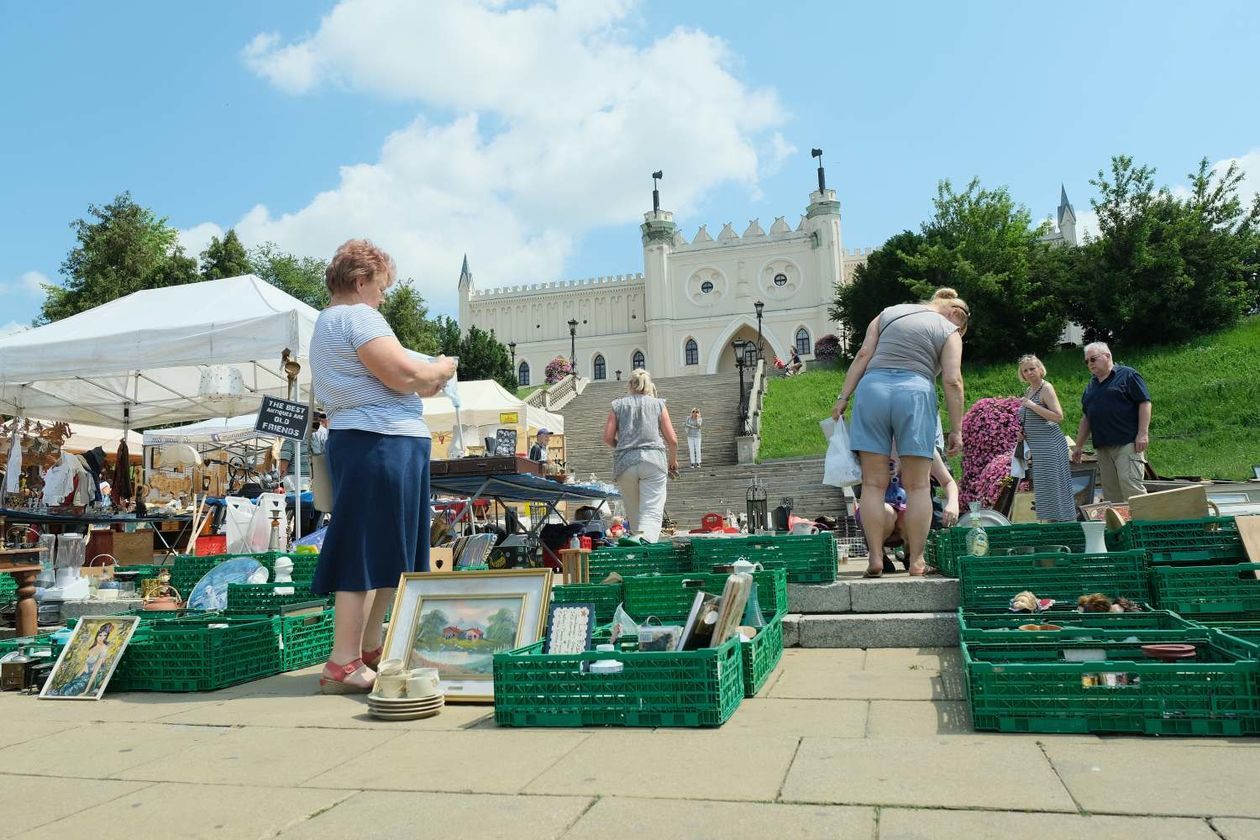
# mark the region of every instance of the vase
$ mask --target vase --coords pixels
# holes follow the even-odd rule
[[[1086,541],[1085,554],[1099,554],[1107,552],[1105,537],[1106,533],[1106,523],[1098,521],[1081,522]]]

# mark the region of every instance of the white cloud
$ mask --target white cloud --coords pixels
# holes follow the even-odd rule
[[[350,236],[368,236],[386,248],[437,309],[453,310],[459,262],[466,250],[480,287],[558,279],[577,238],[596,227],[634,222],[648,206],[649,172],[661,168],[666,174],[662,187],[666,206],[684,215],[718,184],[735,182],[755,193],[758,179],[795,151],[776,131],[787,119],[773,90],[751,89],[733,74],[735,59],[721,40],[696,29],[679,28],[647,44],[635,40],[635,4],[621,0],[568,0],[520,7],[455,0],[420,4],[396,0],[344,0],[323,18],[316,33],[288,43],[274,33],[258,34],[241,52],[246,66],[281,90],[300,95],[332,86],[358,94],[415,103],[420,116],[385,138],[376,161],[343,165],[338,185],[291,212],[256,205],[235,226],[247,246],[269,239],[296,253],[325,256]],[[607,266],[609,272],[641,270],[639,265]],[[189,230],[187,236],[215,228],[207,222]]]
[[[203,222],[185,230],[178,230],[178,239],[187,256],[197,259],[210,243],[211,239],[216,237],[221,238],[225,232],[220,226],[211,222]]]
[[[28,271],[21,275],[19,279],[19,287],[30,294],[42,297],[44,293],[43,285],[53,283],[44,273],[36,271]]]
[[[30,328],[30,324],[25,324],[14,321],[10,321],[0,325],[0,337],[23,331]]]

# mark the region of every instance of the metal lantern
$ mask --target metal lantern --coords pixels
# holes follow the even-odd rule
[[[754,533],[767,530],[769,526],[767,492],[765,487],[755,476],[746,493],[747,528],[749,533]]]

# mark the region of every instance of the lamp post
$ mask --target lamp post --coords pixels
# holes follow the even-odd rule
[[[754,302],[758,328],[757,341],[757,351],[759,360],[764,358],[762,338],[762,326],[763,310],[765,305],[763,301],[758,300]]]
[[[618,370],[615,370],[616,381],[620,381],[622,372],[620,369],[616,369]]]
[[[575,351],[575,344],[576,328],[578,323],[576,319],[571,319],[567,322],[571,339],[571,351],[570,360],[572,373],[576,378],[577,374]]]
[[[738,339],[731,344],[735,353],[735,361],[739,377],[739,411],[740,435],[745,433],[747,421],[747,413],[744,394],[745,341]]]
[[[507,344],[510,350],[512,363],[513,368],[515,368],[515,350],[517,345],[515,341],[511,341]]]

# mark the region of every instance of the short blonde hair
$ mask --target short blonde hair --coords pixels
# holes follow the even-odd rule
[[[969,327],[970,311],[965,301],[959,297],[957,291],[948,287],[943,287],[937,289],[927,304],[954,310],[962,313],[964,323],[959,329],[960,336],[965,336]]]
[[[1023,378],[1022,369],[1027,362],[1035,362],[1039,370],[1042,377],[1045,378],[1047,373],[1044,363],[1034,354],[1025,354],[1020,357],[1017,363],[1017,374],[1022,381]]]
[[[326,270],[325,277],[326,286],[330,294],[355,291],[359,280],[364,279],[370,280],[382,272],[387,275],[387,286],[393,284],[396,274],[396,264],[390,255],[367,239],[351,239],[341,245],[335,253]]]
[[[657,396],[657,391],[650,374],[647,370],[641,368],[637,368],[631,371],[628,380],[628,389],[631,394],[639,394],[653,397]]]

